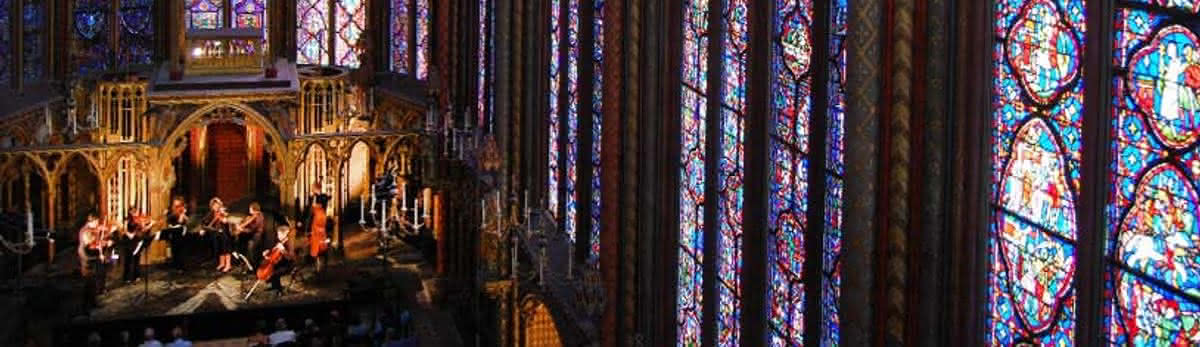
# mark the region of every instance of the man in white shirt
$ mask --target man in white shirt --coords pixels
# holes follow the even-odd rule
[[[276,331],[268,336],[268,341],[270,345],[274,346],[289,342],[296,342],[296,334],[293,330],[288,330],[286,322],[283,318],[278,318],[275,324]]]

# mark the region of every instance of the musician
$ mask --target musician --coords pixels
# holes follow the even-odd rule
[[[123,231],[119,233],[117,241],[117,246],[122,264],[122,276],[124,283],[132,282],[140,278],[140,266],[139,261],[142,249],[146,247],[145,243],[146,239],[146,223],[135,207],[130,207],[125,218],[125,227]]]
[[[171,256],[171,266],[177,270],[182,270],[184,257],[182,253],[182,241],[189,219],[185,203],[181,197],[175,197],[172,201],[171,207],[167,215],[166,228],[164,232],[170,248]]]
[[[326,214],[326,206],[330,197],[324,194],[319,194],[312,199],[309,207],[309,211],[303,224],[308,230],[309,248],[309,256],[313,258],[315,262],[317,271],[321,271],[323,264],[322,258],[328,246],[327,239],[327,231],[332,229],[332,220]]]
[[[81,274],[85,279],[84,300],[85,311],[97,305],[96,296],[104,291],[106,273],[105,268],[104,249],[111,244],[107,237],[105,228],[95,214],[89,214],[85,223],[81,228],[78,236],[79,244],[77,248],[77,254],[79,258]]]
[[[290,228],[286,225],[281,225],[276,228],[276,243],[271,249],[265,250],[262,254],[263,258],[263,262],[262,266],[270,267],[272,270],[268,281],[271,285],[270,289],[282,293],[283,288],[280,282],[281,276],[287,273],[295,260],[295,254],[290,234]],[[271,263],[271,259],[277,259],[276,263]]]
[[[260,205],[256,202],[252,202],[249,207],[249,215],[238,224],[236,229],[239,231],[237,237],[238,244],[245,254],[256,258],[251,260],[255,264],[259,263],[257,250],[263,243],[263,231],[265,224],[263,214],[262,216]]]
[[[202,222],[203,226],[202,232],[212,232],[214,250],[218,257],[218,262],[217,271],[222,272],[229,272],[232,268],[231,262],[232,244],[231,225],[228,221],[228,215],[222,201],[219,198],[215,197],[210,200],[210,207],[211,211]]]

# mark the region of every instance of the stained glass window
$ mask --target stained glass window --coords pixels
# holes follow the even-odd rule
[[[45,48],[44,43],[45,21],[46,11],[42,0],[26,0],[22,9],[23,15],[23,49],[23,82],[27,84],[41,80],[45,72]]]
[[[73,16],[74,42],[73,57],[77,73],[81,75],[88,75],[108,68],[111,56],[111,51],[108,36],[111,17],[111,4],[106,0],[76,0]]]
[[[706,127],[708,120],[707,102],[709,46],[710,33],[709,26],[710,4],[708,0],[690,0],[684,2],[683,13],[680,100],[680,127],[681,133],[679,207],[679,239],[680,245],[678,257],[676,311],[677,334],[677,346],[697,346],[701,344],[703,289],[704,232],[705,226],[704,218],[706,157],[705,149],[707,144]]]
[[[10,0],[0,0],[0,87],[7,87],[11,81],[11,76],[10,67],[13,61],[11,47],[11,38],[10,31],[11,21],[9,13],[11,7]]]
[[[477,60],[478,66],[476,103],[477,123],[485,132],[490,130],[489,116],[491,111],[490,94],[491,81],[493,72],[492,59],[492,26],[491,0],[481,0],[479,6],[479,22]]]
[[[719,346],[738,344],[740,332],[742,249],[742,227],[744,163],[744,121],[746,109],[747,60],[746,56],[749,37],[747,18],[747,0],[727,0],[723,21],[726,36],[724,41],[721,113],[721,147],[718,168],[719,212],[718,255],[718,283],[717,340]]]
[[[336,65],[352,67],[356,67],[360,64],[358,55],[359,37],[366,26],[366,5],[365,0],[343,0],[335,2],[335,25],[334,46]]]
[[[811,73],[813,44],[812,29],[813,8],[811,0],[776,0],[777,14],[772,37],[772,106],[775,122],[771,144],[772,167],[769,222],[771,228],[769,246],[770,262],[768,266],[769,289],[767,302],[769,306],[770,340],[773,346],[784,346],[803,342],[804,320],[805,284],[803,278],[805,256],[805,234],[808,205],[807,176],[809,171],[808,152],[809,119],[811,115],[812,81]]]
[[[990,344],[1003,345],[1025,342],[1041,345],[1073,344],[1075,321],[1075,251],[1076,229],[1075,204],[1079,186],[1083,89],[1081,65],[1085,31],[1084,0],[1006,0],[997,2],[995,20],[993,108],[993,182],[992,216],[989,241],[990,269],[988,277],[989,309],[987,332]]]
[[[604,13],[604,0],[594,0],[594,15],[593,19],[594,45],[592,55],[593,73],[592,120],[592,144],[591,149],[592,161],[591,232],[590,236],[589,259],[594,263],[598,262],[600,246],[601,208],[601,156],[603,112],[603,75]]]
[[[328,19],[329,4],[327,0],[297,0],[297,64],[324,64],[329,61],[328,32],[329,32]]]
[[[562,41],[560,28],[562,27],[562,15],[560,11],[562,0],[551,0],[550,4],[549,49],[551,56],[548,73],[549,77],[549,90],[548,94],[549,112],[547,119],[548,133],[548,151],[547,155],[548,169],[547,205],[551,211],[557,212],[559,197],[559,178],[560,156],[559,135],[561,124],[559,113],[560,108],[559,99],[562,76],[561,66],[558,55]]]
[[[1136,7],[1119,1],[1114,20],[1114,57],[1111,161],[1110,192],[1107,214],[1104,324],[1110,344],[1129,346],[1179,346],[1200,344],[1200,227],[1197,187],[1200,170],[1200,121],[1200,40],[1194,30],[1199,1],[1144,1]]]
[[[409,72],[410,61],[409,58],[410,53],[409,46],[410,34],[412,30],[410,19],[410,8],[411,0],[392,0],[390,28],[391,38],[391,71],[404,74]]]
[[[262,28],[264,40],[263,45],[264,51],[269,52],[269,27],[267,26],[268,18],[266,11],[267,0],[234,0],[232,13],[234,28]],[[246,46],[249,50],[249,45]]]
[[[566,59],[566,71],[565,88],[567,103],[565,110],[565,150],[566,158],[563,162],[565,166],[565,176],[563,180],[566,198],[563,219],[564,229],[571,240],[575,240],[576,225],[579,199],[578,192],[578,171],[580,166],[578,160],[579,146],[579,103],[580,99],[579,86],[580,43],[579,38],[580,29],[579,10],[580,0],[566,0],[567,12],[565,49],[567,54]]]
[[[152,0],[122,0],[120,4],[119,17],[120,21],[120,45],[121,53],[119,57],[121,66],[127,66],[133,64],[147,64],[151,62],[154,42]]]
[[[234,26],[238,28],[261,28],[266,29],[267,16],[266,15],[266,0],[234,0],[233,10]]]
[[[841,279],[842,209],[844,185],[844,124],[846,103],[845,96],[846,66],[847,0],[831,0],[830,16],[831,20],[830,41],[829,106],[827,116],[827,126],[826,179],[827,183],[825,204],[825,214],[826,218],[824,235],[822,281],[823,332],[821,340],[822,346],[837,346],[840,333],[840,316],[838,308]]]
[[[189,4],[187,8],[187,17],[189,28],[198,29],[215,29],[224,27],[224,15],[223,15],[225,0],[188,0]]]
[[[416,24],[416,33],[415,37],[416,43],[416,70],[417,78],[421,80],[428,80],[428,68],[431,58],[431,31],[432,13],[430,0],[415,0],[416,8],[415,18]]]

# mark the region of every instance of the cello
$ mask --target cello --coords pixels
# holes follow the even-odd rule
[[[290,241],[290,235],[285,235],[282,239],[281,237],[273,248],[264,252],[264,259],[256,271],[256,281],[243,300],[247,300],[252,295],[254,291],[260,284],[269,280],[274,273],[274,267],[283,259],[286,248],[283,243]],[[290,218],[284,217],[289,227],[289,234],[294,227],[293,221]]]

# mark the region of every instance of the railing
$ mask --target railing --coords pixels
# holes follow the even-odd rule
[[[263,34],[260,28],[240,28],[236,29],[224,28],[226,29],[189,30],[186,35],[187,43],[190,51],[185,53],[186,73],[192,75],[254,73],[262,73],[264,63]]]

